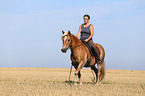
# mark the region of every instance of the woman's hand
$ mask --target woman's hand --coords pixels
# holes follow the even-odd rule
[[[90,40],[88,39],[83,40],[86,42],[87,42]]]

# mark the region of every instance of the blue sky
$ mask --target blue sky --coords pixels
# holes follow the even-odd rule
[[[63,30],[65,31],[69,30],[76,35],[78,31],[79,25],[83,23],[83,14],[89,14],[91,17],[90,23],[94,25],[94,37],[93,35],[94,42],[100,43],[105,49],[106,53],[105,62],[106,60],[106,69],[117,69],[140,70],[145,70],[145,23],[145,0],[89,0],[91,1],[85,0],[33,0],[0,0],[0,54],[0,67],[45,67],[70,68],[70,50],[65,54],[60,51],[62,46],[61,35],[62,35],[61,31]]]

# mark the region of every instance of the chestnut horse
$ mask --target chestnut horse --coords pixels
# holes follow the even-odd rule
[[[89,49],[87,48],[85,44],[69,31],[68,32],[64,32],[62,29],[63,36],[62,34],[63,46],[61,50],[63,53],[67,53],[66,52],[69,47],[71,50],[71,58],[72,64],[75,68],[76,69],[75,74],[75,78],[74,80],[76,85],[77,83],[76,84],[77,79],[77,75],[78,76],[80,84],[82,84],[81,80],[80,82],[81,78],[81,75],[80,70],[84,67],[91,67],[91,69],[95,72],[96,76],[96,80],[97,84],[101,83],[101,81],[104,77],[105,73],[104,64],[105,66],[104,61],[105,53],[104,48],[100,45],[96,43],[94,44],[99,48],[100,52],[100,56],[101,62],[99,63],[97,63],[94,56],[91,56]],[[90,57],[91,59],[91,60],[88,65],[87,62]],[[95,66],[96,62],[98,66],[98,70]]]

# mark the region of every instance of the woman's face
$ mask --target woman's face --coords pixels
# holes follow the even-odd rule
[[[89,20],[87,16],[84,17],[84,22],[87,23],[89,22]]]

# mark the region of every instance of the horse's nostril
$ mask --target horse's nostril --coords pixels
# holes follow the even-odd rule
[[[61,49],[62,53],[64,50],[65,49]]]
[[[61,49],[62,53],[64,50],[65,49]]]
[[[60,50],[64,53],[66,53],[67,49],[68,48],[63,48]]]
[[[65,49],[61,49],[62,52],[65,52]]]

